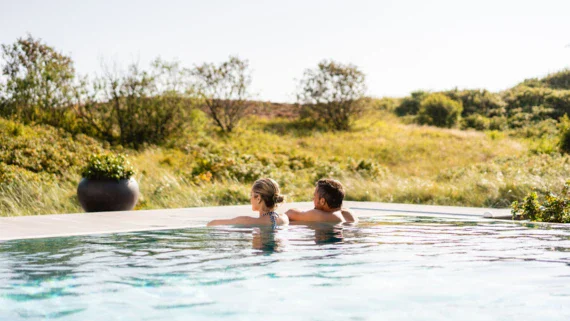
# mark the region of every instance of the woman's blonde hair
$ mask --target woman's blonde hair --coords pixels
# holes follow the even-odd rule
[[[254,182],[252,188],[252,192],[258,194],[264,203],[266,207],[270,208],[274,208],[278,203],[282,203],[284,200],[284,196],[280,194],[279,184],[274,180],[270,178],[263,178]]]

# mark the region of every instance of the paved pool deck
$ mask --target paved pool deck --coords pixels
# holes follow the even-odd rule
[[[228,218],[243,215],[255,216],[248,204],[239,206],[224,206],[132,211],[124,212],[103,212],[9,217],[0,217],[0,241],[23,239],[113,233],[128,232],[150,230],[174,229],[203,226],[211,219]],[[345,201],[344,206],[353,210],[358,217],[385,215],[396,215],[478,218],[498,219],[510,216],[510,209],[499,209],[464,207],[400,204],[389,203]],[[314,205],[310,202],[284,204],[277,211],[281,213],[291,208],[310,209]]]

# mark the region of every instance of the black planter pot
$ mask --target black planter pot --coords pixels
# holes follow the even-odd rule
[[[115,180],[92,180],[83,178],[79,184],[77,190],[78,199],[83,209],[87,212],[116,211],[123,211],[132,210],[136,204],[139,196],[139,188],[137,183],[133,178],[129,179]]]

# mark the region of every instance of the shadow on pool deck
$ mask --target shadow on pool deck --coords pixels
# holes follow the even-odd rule
[[[248,215],[255,216],[249,205],[234,206],[203,207],[189,208],[149,210],[122,212],[107,212],[8,217],[0,217],[0,241],[31,238],[56,237],[78,235],[112,233],[153,230],[185,228],[199,226],[204,226],[207,221],[218,218],[229,218],[240,215]],[[352,209],[360,217],[384,215],[437,216],[453,216],[481,218],[487,213],[491,213],[493,218],[510,216],[510,209],[499,209],[422,205],[345,201],[344,206]],[[283,212],[290,208],[310,209],[314,205],[310,202],[283,204],[277,212]]]

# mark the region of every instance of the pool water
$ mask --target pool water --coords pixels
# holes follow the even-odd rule
[[[0,243],[0,320],[191,320],[214,319],[243,320],[506,320],[570,320],[570,229],[560,225],[540,225],[478,219],[399,216],[366,217],[358,226],[294,225],[275,231],[256,228],[220,227],[213,228],[201,227],[177,230],[11,241]]]

